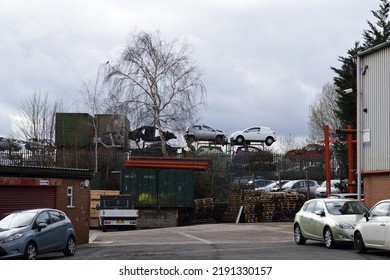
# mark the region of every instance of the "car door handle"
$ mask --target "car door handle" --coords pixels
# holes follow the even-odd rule
[[[387,226],[383,223],[381,223],[380,226]]]

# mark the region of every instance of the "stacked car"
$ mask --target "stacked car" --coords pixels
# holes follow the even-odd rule
[[[276,140],[276,134],[270,127],[260,126],[253,126],[240,131],[233,132],[230,136],[230,143],[237,145],[242,145],[255,142],[264,143],[268,146],[271,146]]]
[[[198,124],[187,127],[185,132],[184,137],[188,143],[192,143],[196,141],[209,141],[214,142],[218,144],[226,144],[227,142],[227,137],[225,133],[221,130],[215,129],[207,125],[201,124]]]
[[[218,144],[226,144],[230,139],[230,143],[234,145],[246,145],[252,143],[264,143],[268,146],[271,146],[276,140],[276,134],[270,127],[264,126],[254,126],[246,128],[246,129],[233,132],[228,139],[225,133],[221,130],[215,129],[210,126],[202,124],[196,124],[188,127],[186,129],[184,136],[187,142],[192,143],[196,141],[212,141]]]

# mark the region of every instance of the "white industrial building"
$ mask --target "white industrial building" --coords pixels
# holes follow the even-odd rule
[[[390,198],[390,41],[382,44],[358,54],[357,61],[358,72],[357,83],[357,157],[358,180],[360,178],[362,183],[360,190],[364,192],[365,203],[370,207],[374,205],[377,201]]]

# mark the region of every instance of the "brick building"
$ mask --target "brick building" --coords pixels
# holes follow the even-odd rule
[[[69,169],[57,168],[35,167],[0,166],[0,214],[16,210],[47,207],[60,209],[66,213],[71,220],[75,228],[78,244],[88,243],[89,237],[90,197],[89,181],[94,177],[93,172],[85,169]]]

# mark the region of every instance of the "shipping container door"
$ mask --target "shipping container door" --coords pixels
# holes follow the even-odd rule
[[[158,171],[158,198],[160,206],[177,207],[192,207],[194,198],[194,181],[193,177],[194,171],[185,169],[163,169]]]
[[[132,194],[134,200],[134,204],[136,207],[143,206],[147,207],[150,206],[158,206],[157,189],[157,171],[153,169],[145,168],[131,168],[122,170],[121,191],[122,194]]]

